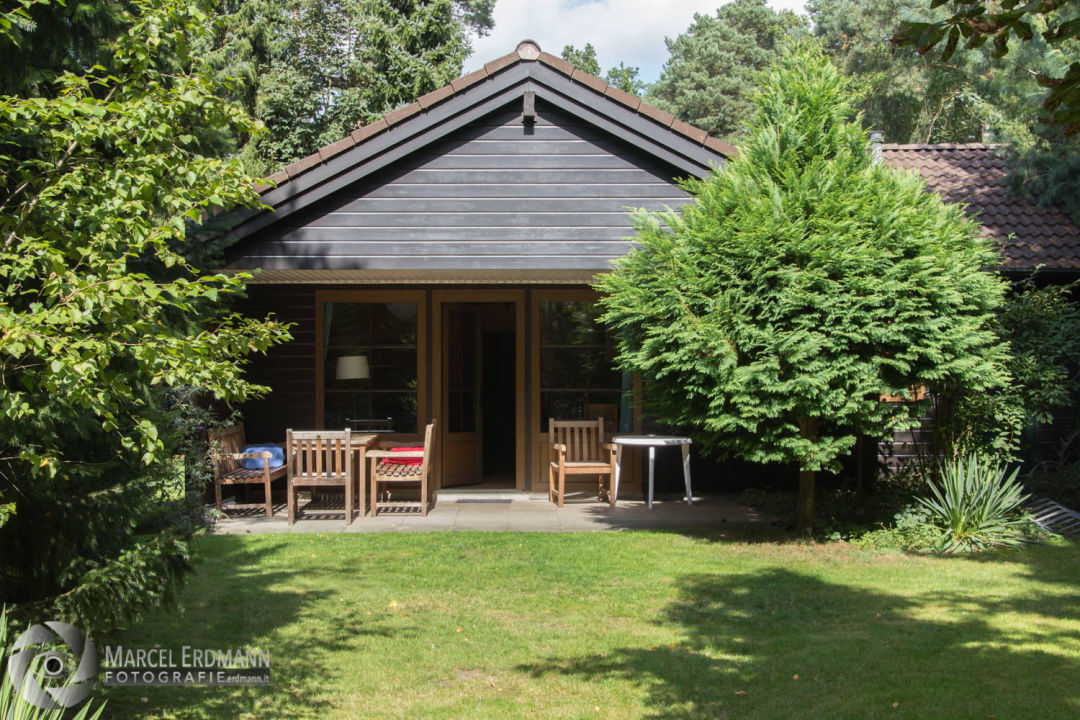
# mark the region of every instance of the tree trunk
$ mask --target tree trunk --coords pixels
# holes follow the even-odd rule
[[[815,482],[816,475],[815,471],[800,469],[799,490],[796,523],[796,529],[799,534],[808,537],[812,534],[813,526]],[[815,418],[801,418],[800,423],[800,435],[804,438],[812,438],[816,436],[816,430],[817,422]]]

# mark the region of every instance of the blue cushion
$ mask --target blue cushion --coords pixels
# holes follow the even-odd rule
[[[245,446],[241,452],[244,453],[253,453],[267,451],[272,454],[268,466],[272,469],[284,466],[285,462],[284,451],[282,447],[272,444],[259,444]],[[260,458],[246,458],[241,461],[242,465],[246,469],[259,470],[263,469],[264,464],[264,460]]]

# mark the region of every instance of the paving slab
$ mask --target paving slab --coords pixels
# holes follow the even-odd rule
[[[357,515],[351,524],[345,525],[340,514],[334,515],[332,503],[321,503],[301,515],[293,526],[288,525],[284,505],[275,508],[274,517],[270,518],[259,512],[236,512],[214,523],[214,532],[223,534],[270,533],[403,532],[486,531],[575,532],[694,528],[701,529],[763,524],[763,520],[755,511],[729,497],[711,496],[696,498],[692,506],[677,498],[659,499],[650,510],[643,500],[622,500],[614,507],[594,499],[570,499],[561,508],[547,500],[546,494],[530,495],[518,492],[510,502],[438,502],[424,518],[417,513],[401,512],[383,513],[376,517]]]

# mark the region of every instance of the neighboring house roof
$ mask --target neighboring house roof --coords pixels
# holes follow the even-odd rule
[[[997,240],[1003,247],[1005,256],[1004,269],[1014,271],[1030,271],[1041,265],[1048,271],[1080,272],[1080,229],[1056,207],[1038,204],[1033,198],[1010,194],[1008,186],[1009,168],[1000,145],[976,143],[962,144],[886,144],[882,144],[882,159],[890,166],[918,171],[928,188],[940,194],[946,202],[967,204],[967,210],[981,225],[983,235]]]
[[[685,176],[702,177],[724,164],[736,148],[709,136],[705,130],[691,126],[555,56],[545,53],[532,41],[522,41],[514,51],[434,91],[294,163],[268,178],[274,184],[260,187],[261,201],[271,209],[240,210],[232,216],[233,228],[225,238],[237,241],[348,187],[354,187],[376,173],[443,140],[515,101],[521,103],[528,93],[610,136]]]

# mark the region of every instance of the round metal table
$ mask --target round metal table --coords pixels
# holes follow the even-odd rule
[[[648,447],[649,455],[649,467],[647,500],[648,508],[652,509],[654,496],[655,452],[657,447],[681,446],[684,479],[687,503],[692,506],[691,477],[689,459],[689,448],[691,441],[689,437],[657,435],[617,435],[612,438],[612,443],[616,444],[616,467],[613,485],[613,502],[617,499],[621,470],[622,453],[624,446]]]

